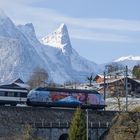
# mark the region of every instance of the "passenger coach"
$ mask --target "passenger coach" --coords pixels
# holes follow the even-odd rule
[[[15,81],[10,83],[11,84],[4,84],[0,85],[0,105],[8,105],[6,104],[10,105],[15,106],[18,104],[26,104],[27,97],[28,91],[27,86],[25,86],[25,85],[22,81],[18,79],[18,80]]]

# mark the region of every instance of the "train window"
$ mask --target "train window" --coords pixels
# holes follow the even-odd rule
[[[20,93],[20,97],[27,97],[27,94],[25,93]]]
[[[18,91],[17,96],[17,97],[21,97],[21,95]]]
[[[5,96],[5,92],[4,91],[0,91],[0,96]]]
[[[13,97],[14,97],[14,92],[8,92],[8,96]]]
[[[8,96],[8,92],[5,92],[5,96]]]
[[[17,97],[17,92],[15,92],[14,95],[14,97]]]

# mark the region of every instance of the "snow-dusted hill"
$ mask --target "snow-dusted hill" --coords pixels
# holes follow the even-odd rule
[[[131,69],[136,65],[140,64],[140,56],[125,56],[127,57],[122,57],[115,60],[114,62],[116,62],[123,65],[126,65]]]
[[[118,65],[121,65],[125,67],[126,66],[128,66],[129,69],[132,70],[134,66],[140,64],[140,56],[134,56],[130,55],[132,56],[124,56],[117,59],[111,62],[105,63],[106,64],[101,64],[99,65],[102,70],[105,70],[105,66],[108,65],[112,64],[113,63],[118,63]]]
[[[0,82],[11,79],[16,78],[21,78],[26,81],[34,70],[37,68],[41,68],[45,69],[48,73],[51,80],[58,83],[62,83],[68,81],[84,81],[87,75],[94,74],[100,70],[97,64],[93,62],[89,61],[82,57],[72,48],[68,32],[66,25],[62,24],[57,30],[48,36],[43,38],[41,44],[37,39],[34,28],[32,24],[21,25],[17,26],[2,12],[0,10]]]

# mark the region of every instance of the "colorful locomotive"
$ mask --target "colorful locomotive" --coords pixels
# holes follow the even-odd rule
[[[106,106],[105,103],[105,102],[101,94],[94,90],[89,90],[75,89],[57,88],[38,88],[31,90],[27,96],[27,105],[32,106],[37,106],[54,107],[62,107],[75,108],[77,107],[93,109],[102,109]]]

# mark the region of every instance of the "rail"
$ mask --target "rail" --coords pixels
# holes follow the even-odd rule
[[[45,122],[36,122],[34,123],[30,123],[28,124],[35,128],[69,128],[70,126],[70,122],[60,122],[56,123],[52,122],[47,123]],[[88,124],[89,128],[108,128],[111,124],[108,122],[104,123],[100,122],[97,123],[91,122]]]

